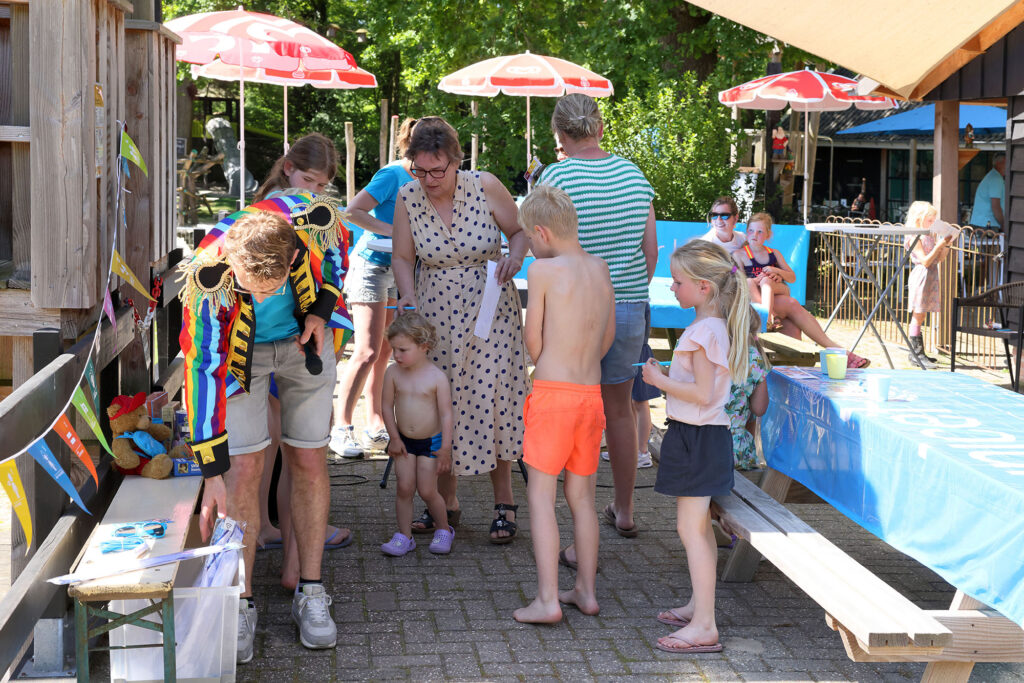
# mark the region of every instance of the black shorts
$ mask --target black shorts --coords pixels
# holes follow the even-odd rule
[[[421,439],[416,439],[408,437],[400,433],[400,436],[407,452],[413,455],[431,458],[436,458],[435,452],[440,446],[440,434],[431,438]]]
[[[727,425],[703,425],[697,426],[671,420],[663,439],[655,487],[656,492],[675,497],[698,497],[728,494],[733,489],[733,449],[731,432]]]

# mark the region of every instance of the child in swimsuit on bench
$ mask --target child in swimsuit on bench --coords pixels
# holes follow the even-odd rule
[[[771,332],[778,331],[782,326],[781,320],[775,317],[773,302],[775,295],[789,295],[790,291],[787,284],[795,281],[796,277],[795,272],[786,262],[781,253],[768,247],[765,243],[772,235],[772,219],[769,214],[761,212],[753,215],[748,221],[746,235],[747,243],[740,249],[732,252],[732,257],[745,271],[750,289],[751,300],[755,303],[764,303],[768,309],[767,331]]]

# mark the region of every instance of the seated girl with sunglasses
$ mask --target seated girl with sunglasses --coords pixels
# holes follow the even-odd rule
[[[825,348],[842,346],[828,336],[814,317],[794,298],[787,293],[774,292],[770,303],[761,300],[769,309],[769,325],[773,331],[779,331],[798,340],[802,332],[815,342]],[[732,197],[723,196],[714,201],[708,216],[710,230],[700,238],[720,245],[731,254],[741,252],[747,244],[746,234],[734,230],[738,215],[737,205]],[[847,358],[848,367],[856,368],[867,367],[871,361],[848,351]],[[748,228],[754,222],[752,218],[748,223]]]

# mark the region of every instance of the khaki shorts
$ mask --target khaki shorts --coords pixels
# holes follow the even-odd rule
[[[299,448],[319,448],[327,445],[329,441],[333,391],[336,381],[336,363],[329,328],[320,356],[324,368],[320,375],[312,375],[306,370],[304,354],[293,338],[256,344],[254,350],[250,393],[237,395],[227,400],[227,429],[230,456],[262,451],[271,443],[267,417],[270,376],[273,372],[281,408],[282,443]]]

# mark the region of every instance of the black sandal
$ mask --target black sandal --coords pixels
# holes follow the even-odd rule
[[[500,537],[489,536],[489,539],[491,544],[506,544],[512,542],[517,532],[518,526],[516,522],[507,520],[507,512],[517,513],[519,506],[499,503],[494,505],[494,510],[498,511],[498,515],[492,522],[490,529],[490,533],[503,531],[508,532],[508,536]]]
[[[434,520],[429,512],[429,508],[424,510],[420,517],[413,521],[414,526],[417,523],[424,525],[422,527],[412,526],[412,532],[418,534],[435,532],[435,527]],[[447,510],[448,525],[455,529],[459,525],[461,516],[461,509],[456,510]]]

